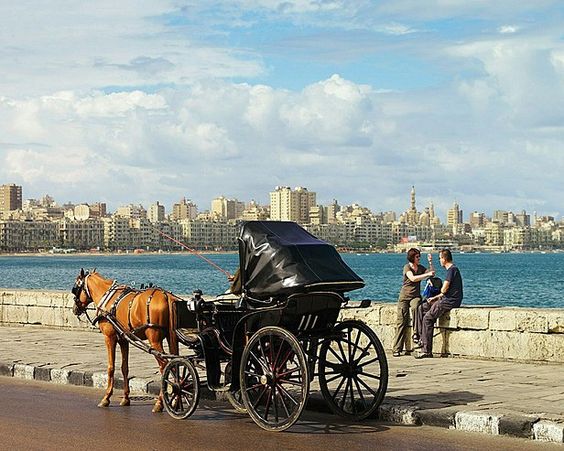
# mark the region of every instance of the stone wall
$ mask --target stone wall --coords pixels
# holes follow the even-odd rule
[[[507,360],[556,362],[564,363],[564,309],[539,309],[510,307],[465,306],[452,310],[439,319],[435,332],[433,351],[441,354],[473,358]],[[343,317],[363,320],[373,328],[387,349],[392,348],[396,319],[396,303],[379,303],[368,309],[344,310]]]
[[[564,309],[536,309],[489,307],[476,307],[472,306],[455,309],[440,318],[438,326],[435,330],[434,349],[436,353],[473,358],[508,360],[555,362],[564,363]],[[16,290],[0,289],[0,324],[33,324],[64,328],[93,328],[86,320],[79,321],[72,312],[73,298],[71,293],[64,291]],[[396,320],[396,303],[374,303],[370,308],[343,310],[342,317],[363,320],[373,328],[387,349],[391,349]]]

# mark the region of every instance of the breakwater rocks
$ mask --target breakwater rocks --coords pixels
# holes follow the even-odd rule
[[[526,308],[463,306],[441,317],[435,330],[434,352],[446,355],[483,359],[510,360],[528,362],[545,362],[564,363],[564,309],[538,309]],[[93,327],[86,321],[79,321],[72,312],[73,300],[72,294],[63,291],[21,290],[0,289],[0,324],[30,324],[73,329],[88,329]],[[391,348],[396,320],[396,303],[372,303],[371,308],[346,310],[341,313],[343,317],[363,320],[375,330],[386,348]]]

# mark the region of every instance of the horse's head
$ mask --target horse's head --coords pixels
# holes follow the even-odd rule
[[[86,312],[87,307],[93,300],[90,294],[88,287],[88,282],[89,272],[82,269],[81,270],[75,281],[75,283],[71,291],[74,296],[74,300],[73,313],[77,316],[79,316]]]

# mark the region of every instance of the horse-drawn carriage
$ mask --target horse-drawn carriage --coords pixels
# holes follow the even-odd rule
[[[161,364],[162,376],[162,399],[166,410],[172,417],[181,419],[189,417],[197,407],[200,391],[199,369],[205,369],[208,389],[224,393],[238,411],[246,411],[259,426],[270,431],[285,430],[297,421],[308,400],[311,384],[316,382],[331,411],[353,420],[362,420],[377,410],[386,392],[388,377],[387,362],[383,348],[377,336],[365,323],[355,320],[338,321],[342,309],[368,307],[371,301],[350,302],[344,293],[364,286],[364,281],[346,265],[332,246],[318,239],[293,222],[251,221],[243,224],[239,238],[239,261],[240,293],[219,296],[206,301],[197,290],[191,300],[176,298],[168,304],[171,309],[168,325],[169,346],[177,340],[189,349],[182,356],[177,345],[172,346],[170,354],[166,354],[156,345],[144,349],[155,355]],[[102,319],[118,330],[118,340],[130,342],[143,349],[133,327],[124,327],[115,314],[105,314],[109,309],[102,309]],[[85,278],[78,278],[74,290],[77,305],[84,306],[88,297],[99,306],[102,295],[93,296]],[[152,327],[148,300],[146,331]]]

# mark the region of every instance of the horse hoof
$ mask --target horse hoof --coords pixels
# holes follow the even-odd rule
[[[103,399],[98,405],[98,407],[103,408],[108,407],[110,405],[110,401],[106,399]]]
[[[122,399],[120,403],[120,406],[130,406],[130,399]]]
[[[152,413],[161,413],[163,411],[163,407],[161,403],[156,403],[158,404],[155,404],[152,410]]]

